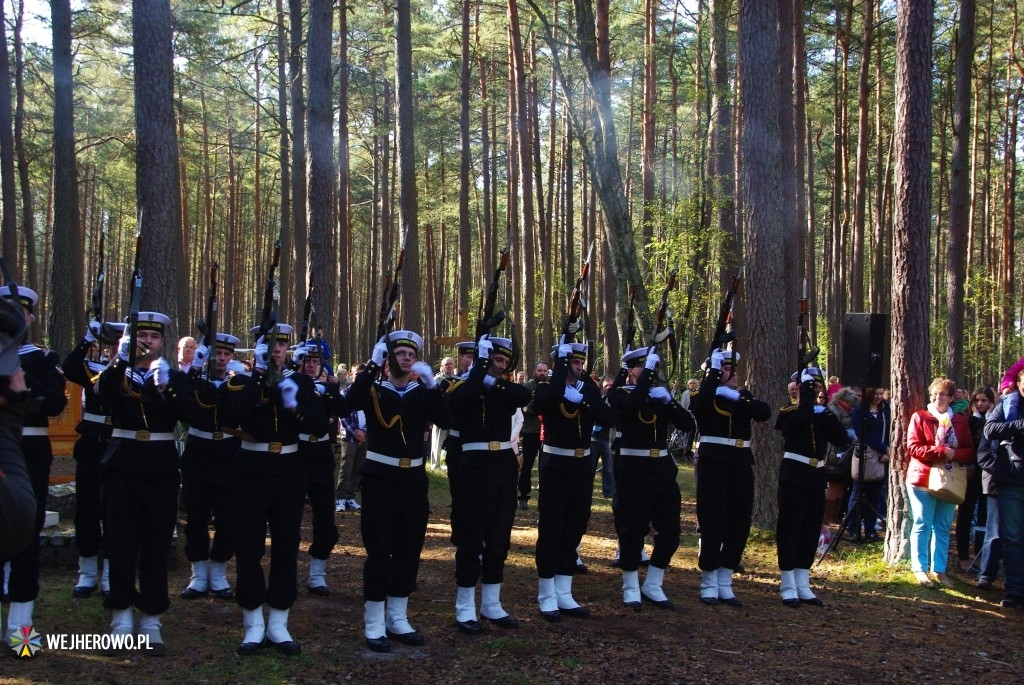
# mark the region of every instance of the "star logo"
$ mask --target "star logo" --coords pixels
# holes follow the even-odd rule
[[[41,636],[36,632],[32,626],[23,626],[10,634],[9,639],[9,645],[18,657],[31,658],[42,649],[41,644]]]

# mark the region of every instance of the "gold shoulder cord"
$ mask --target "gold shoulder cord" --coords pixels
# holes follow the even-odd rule
[[[655,411],[649,420],[644,418],[642,409],[637,412],[638,420],[643,424],[651,426],[655,444],[657,441],[657,414]]]
[[[728,419],[728,423],[729,427],[727,436],[732,436],[732,416],[731,412],[725,411],[718,407],[716,398],[712,403],[715,410],[719,415],[726,416]]]
[[[405,444],[404,429],[404,423],[402,422],[401,415],[396,413],[390,421],[386,421],[383,416],[379,402],[379,398],[376,385],[371,385],[370,391],[377,420],[384,428],[391,429],[397,424],[399,425],[399,431],[402,438],[403,444]]]
[[[559,408],[563,417],[570,420],[576,419],[578,436],[582,439],[582,433],[580,419],[579,420],[580,410],[578,406],[575,411],[571,413],[567,411],[564,402],[559,402]]]
[[[137,393],[133,391],[129,382],[129,370],[127,370],[123,377],[123,387],[126,395],[134,399],[138,402],[140,415],[145,429],[149,429],[148,421],[143,404],[141,390]]]

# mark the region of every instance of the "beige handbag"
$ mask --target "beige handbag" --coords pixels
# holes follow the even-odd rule
[[[928,491],[937,499],[955,504],[961,504],[965,499],[967,484],[967,475],[965,467],[950,461],[931,466],[929,473]]]

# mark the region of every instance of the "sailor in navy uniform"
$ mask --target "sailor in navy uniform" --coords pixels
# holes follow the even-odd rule
[[[472,635],[482,632],[476,610],[475,585],[481,580],[481,601],[480,616],[500,628],[518,628],[518,621],[505,611],[500,602],[500,593],[517,505],[518,459],[511,445],[512,420],[516,410],[530,403],[530,392],[524,386],[505,380],[503,376],[513,355],[511,339],[485,336],[477,342],[477,357],[466,380],[452,395],[452,413],[460,417],[461,447],[460,523],[461,529],[456,555],[456,623],[461,632]]]
[[[243,610],[244,639],[236,650],[239,655],[254,655],[267,643],[285,655],[298,655],[302,648],[288,632],[289,611],[297,596],[297,559],[306,486],[304,462],[298,453],[299,434],[322,435],[328,431],[328,418],[323,404],[317,396],[313,381],[308,376],[285,371],[292,326],[277,323],[268,341],[262,335],[255,346],[252,375],[235,375],[227,382],[242,442],[233,464],[235,491],[234,509],[236,570],[236,601]],[[266,576],[260,563],[265,553],[268,525],[271,541],[270,572]],[[266,622],[263,613],[264,603],[269,607]]]
[[[538,386],[533,405],[542,417],[545,437],[539,463],[538,535],[535,558],[538,574],[538,599],[541,616],[547,621],[559,621],[561,615],[589,617],[589,609],[578,604],[572,595],[573,574],[577,565],[577,549],[587,528],[591,510],[596,455],[591,454],[591,437],[595,423],[610,425],[614,419],[611,409],[603,400],[600,389],[586,373],[587,344],[573,342],[558,345],[552,355],[556,357],[551,381]]]
[[[182,493],[187,510],[185,554],[191,565],[192,573],[189,583],[180,593],[181,599],[194,599],[211,594],[218,599],[230,600],[235,597],[226,576],[227,563],[234,554],[232,514],[233,510],[232,463],[240,445],[239,439],[224,429],[235,429],[229,395],[225,386],[228,379],[228,364],[232,362],[239,338],[224,332],[217,332],[215,341],[213,365],[209,363],[210,348],[205,344],[197,346],[188,372],[194,387],[195,411],[188,419],[188,439],[182,458]],[[211,546],[209,530],[211,518],[216,521],[216,529]]]
[[[839,419],[824,406],[815,404],[817,393],[825,391],[821,369],[808,368],[801,371],[798,403],[781,408],[775,426],[782,434],[785,450],[779,472],[778,495],[779,512],[776,533],[777,550],[781,581],[780,594],[783,604],[794,608],[803,603],[822,607],[822,602],[809,588],[809,570],[815,556],[825,507],[826,474],[824,469],[826,452],[830,442],[839,450],[848,446],[849,438]]]
[[[448,429],[450,423],[446,402],[435,382],[430,365],[417,359],[423,344],[421,336],[410,330],[390,332],[388,344],[382,339],[374,346],[370,362],[355,378],[346,395],[351,410],[362,410],[366,416],[367,455],[361,470],[363,501],[360,520],[362,541],[367,555],[363,570],[364,632],[366,647],[375,652],[390,651],[389,637],[405,645],[418,646],[424,644],[423,636],[410,625],[407,614],[409,596],[416,588],[416,579],[429,515],[428,484],[423,455],[423,435],[429,423]]]
[[[40,546],[38,534],[42,529],[45,518],[50,469],[53,457],[48,431],[48,419],[61,413],[66,408],[65,381],[58,354],[27,341],[19,348],[19,356],[28,390],[33,397],[43,397],[43,403],[39,410],[25,417],[21,444],[36,500],[35,535],[29,545],[10,560],[8,583],[8,598],[11,603],[8,615],[8,625],[6,635],[24,626],[31,626],[35,601],[39,593]],[[33,311],[38,298],[34,291],[25,287],[18,287],[17,294],[28,327],[34,319]],[[5,297],[14,299],[8,288],[4,287],[0,293]]]
[[[79,577],[73,592],[73,598],[82,599],[90,596],[99,588],[104,595],[109,594],[109,564],[104,562],[102,572],[99,567],[99,555],[102,545],[102,505],[101,501],[102,467],[101,460],[107,448],[112,430],[112,422],[109,411],[101,405],[99,397],[95,390],[95,384],[107,364],[100,361],[100,337],[103,332],[116,333],[119,339],[126,324],[92,321],[80,343],[64,358],[62,367],[68,380],[81,386],[82,417],[75,429],[79,436],[74,445],[76,495],[75,536],[79,554]]]
[[[307,589],[316,596],[328,596],[330,592],[326,582],[326,567],[329,556],[340,536],[335,519],[334,477],[335,463],[332,441],[336,441],[338,430],[337,411],[346,414],[347,401],[341,397],[337,383],[327,383],[315,381],[322,371],[322,347],[312,340],[295,348],[291,359],[299,372],[313,380],[317,398],[323,405],[328,418],[328,430],[321,434],[299,433],[299,455],[304,459],[307,481],[306,494],[312,514],[312,540],[308,550],[310,556]]]
[[[701,539],[698,563],[702,573],[699,599],[706,604],[713,605],[719,602],[737,607],[742,605],[732,592],[732,574],[739,564],[750,531],[754,494],[754,458],[751,446],[751,421],[767,421],[771,416],[771,406],[756,398],[745,388],[737,389],[735,366],[740,357],[738,353],[716,349],[711,356],[699,389],[690,396],[690,410],[695,416],[701,434],[697,463],[697,514]]]
[[[640,611],[641,598],[663,608],[675,608],[662,589],[665,572],[679,544],[681,496],[676,480],[677,468],[666,447],[672,425],[683,431],[694,431],[696,427],[692,415],[675,401],[666,387],[652,384],[660,356],[644,347],[623,355],[622,362],[628,368],[628,379],[625,385],[614,390],[610,402],[620,436],[615,475],[618,504],[617,511],[621,569],[623,574],[623,600],[626,606]],[[645,538],[652,526],[655,531],[654,546],[643,587],[639,585],[638,570]]]
[[[451,508],[450,521],[451,527],[450,542],[457,547],[459,538],[459,489],[461,474],[461,444],[460,417],[454,413],[451,417],[452,425],[444,441],[442,450],[446,467],[451,499]],[[475,341],[463,341],[456,344],[457,351],[456,374],[453,378],[442,379],[439,383],[439,388],[445,396],[450,397],[459,385],[465,381],[475,358],[476,346]]]
[[[103,605],[113,611],[111,626],[113,635],[133,634],[133,606],[139,609],[138,633],[149,638],[150,654],[158,657],[165,653],[160,618],[169,606],[168,589],[168,557],[177,517],[180,476],[174,430],[176,423],[191,414],[192,394],[188,376],[174,368],[162,355],[171,319],[162,313],[148,311],[138,313],[136,368],[129,369],[131,334],[127,330],[119,342],[117,354],[96,383],[102,405],[110,410],[114,427],[106,455],[103,488],[105,546],[110,567],[110,593]]]

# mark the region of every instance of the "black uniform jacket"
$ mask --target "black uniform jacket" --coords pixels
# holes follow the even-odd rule
[[[810,488],[824,488],[826,484],[826,472],[818,465],[825,457],[830,442],[838,449],[844,449],[849,443],[849,438],[838,418],[826,408],[822,411],[815,412],[813,380],[801,383],[799,404],[781,407],[775,428],[783,433],[784,451],[816,460],[812,465],[796,460],[783,458],[780,468],[779,481]]]
[[[608,425],[613,422],[613,414],[610,407],[602,400],[600,389],[588,375],[572,384],[584,397],[578,405],[563,398],[568,374],[568,362],[564,357],[556,360],[551,383],[538,385],[533,405],[543,418],[544,432],[544,445],[557,449],[574,451],[573,455],[554,454],[542,451],[540,458],[540,468],[547,468],[568,473],[593,473],[595,456],[591,454],[589,458],[582,458],[583,452],[590,448],[594,424]]]
[[[757,399],[745,388],[738,390],[740,397],[736,401],[716,394],[722,375],[722,370],[709,368],[698,390],[691,394],[690,409],[696,419],[701,438],[698,454],[699,458],[717,462],[746,465],[751,465],[755,462],[750,446],[752,421],[767,421],[771,416],[771,408],[767,403]],[[715,437],[742,441],[742,445],[728,445],[706,441],[705,437]]]
[[[419,381],[410,381],[403,389],[398,389],[387,379],[376,382],[382,370],[371,361],[356,377],[346,395],[350,411],[364,410],[367,423],[367,451],[389,459],[396,459],[400,462],[394,465],[374,460],[372,454],[368,454],[360,473],[407,481],[426,479],[423,457],[424,430],[429,422],[441,428],[449,428],[451,424],[445,399],[438,385],[431,389]],[[411,463],[418,458],[422,462],[414,468]]]
[[[95,385],[106,364],[86,360],[91,344],[84,339],[65,357],[62,366],[66,379],[82,387],[82,401],[83,419],[77,424],[75,429],[79,434],[109,439],[112,428],[112,422],[109,417],[109,411],[103,406],[95,389]],[[105,422],[87,420],[83,415],[87,413],[96,416],[107,417]]]
[[[667,444],[670,432],[670,425],[687,432],[696,431],[696,425],[692,415],[673,399],[668,403],[653,399],[649,395],[653,379],[653,371],[645,368],[640,374],[635,385],[624,385],[612,391],[610,403],[615,415],[614,423],[619,434],[616,469],[649,471],[666,470],[676,471],[674,461],[669,457],[650,456],[667,450]],[[647,455],[623,454],[627,450],[643,451]]]
[[[452,400],[451,410],[460,420],[460,441],[463,447],[461,463],[463,467],[484,468],[499,468],[510,463],[516,464],[516,456],[511,448],[499,448],[499,443],[507,443],[511,440],[512,420],[517,409],[526,406],[531,400],[530,391],[524,386],[498,377],[490,388],[483,384],[490,362],[488,358],[477,358],[470,370],[467,379],[450,393]],[[486,443],[495,447],[487,450],[467,450],[465,445]]]

